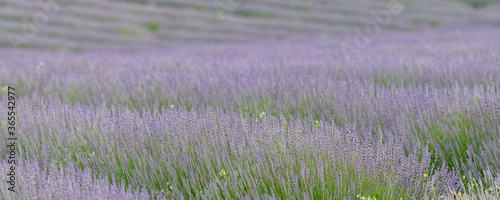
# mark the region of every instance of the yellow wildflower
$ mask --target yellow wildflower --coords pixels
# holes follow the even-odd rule
[[[428,175],[425,173],[423,175],[425,180],[426,177],[427,178]]]
[[[461,196],[461,192],[458,192],[458,196],[460,199]]]

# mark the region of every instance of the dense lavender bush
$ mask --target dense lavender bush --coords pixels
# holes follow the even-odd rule
[[[81,169],[90,167],[96,176],[111,177],[128,190],[135,190],[144,185],[150,191],[166,191],[167,196],[198,198],[257,198],[264,194],[282,198],[307,198],[336,198],[360,194],[381,198],[391,198],[430,195],[425,187],[432,185],[440,195],[463,191],[459,175],[443,166],[438,171],[433,168],[428,150],[416,148],[405,156],[403,139],[395,135],[384,139],[343,129],[324,121],[317,122],[299,119],[287,120],[283,117],[264,116],[260,119],[255,117],[250,119],[244,117],[242,112],[224,112],[220,110],[193,111],[161,109],[157,107],[145,108],[141,111],[131,111],[127,109],[102,107],[94,109],[79,104],[72,106],[55,99],[44,101],[25,99],[20,102],[19,114],[25,116],[20,121],[20,158],[38,156],[41,160],[54,158],[64,166],[72,169],[72,162]],[[423,174],[430,174],[426,180]]]
[[[117,190],[127,198],[137,198],[141,195],[179,199],[249,199],[264,198],[329,199],[350,196],[383,199],[415,198],[419,199],[460,198],[499,198],[500,164],[498,157],[500,146],[500,87],[499,48],[483,37],[492,38],[496,30],[451,34],[423,34],[418,38],[394,35],[395,41],[385,39],[373,40],[370,46],[347,63],[339,50],[332,50],[329,45],[307,42],[296,45],[275,45],[267,49],[250,45],[221,46],[209,52],[191,47],[138,56],[125,54],[93,54],[71,55],[61,59],[35,53],[32,60],[3,56],[0,65],[0,85],[12,84],[20,92],[18,104],[19,157],[38,168],[29,168],[31,174],[48,174],[49,180],[71,185],[75,198],[86,198],[88,186],[80,184],[78,176],[73,176],[73,171],[93,178],[95,187],[101,187],[103,198]],[[23,189],[16,198],[32,197],[53,198],[54,190],[26,181],[26,187],[38,187],[39,195]],[[6,130],[6,123],[0,120],[0,130]],[[3,145],[0,150],[4,157],[8,151]],[[58,163],[55,168],[48,161],[53,159]],[[7,116],[5,109],[0,109],[0,116]],[[51,174],[62,174],[55,177],[50,179]]]
[[[92,173],[91,169],[87,166],[83,172],[72,164],[74,163],[67,163],[67,166],[63,168],[57,161],[53,159],[49,162],[46,170],[40,168],[40,164],[36,160],[32,162],[29,161],[25,162],[22,161],[16,166],[18,175],[18,183],[20,186],[16,193],[12,193],[6,189],[9,185],[6,184],[7,180],[7,170],[10,166],[4,159],[0,165],[0,181],[0,192],[3,199],[69,199],[151,199],[149,195],[144,188],[141,193],[137,189],[133,195],[131,191],[125,191],[123,187],[120,188],[112,184],[106,179],[97,179]],[[159,193],[158,199],[164,198]]]
[[[127,54],[91,54],[76,56],[67,55],[63,58],[43,55],[28,55],[34,59],[23,59],[19,56],[3,55],[0,71],[0,85],[9,83],[18,87],[22,95],[30,95],[34,92],[41,96],[54,95],[68,101],[95,104],[124,104],[138,108],[153,103],[158,98],[161,104],[167,106],[169,101],[175,105],[188,107],[208,104],[226,108],[233,104],[251,111],[282,110],[291,112],[295,115],[294,108],[306,112],[306,106],[315,111],[320,110],[331,102],[337,87],[358,80],[365,84],[376,86],[389,87],[423,86],[427,83],[431,88],[449,87],[458,83],[470,87],[476,85],[489,86],[498,89],[500,71],[498,67],[500,48],[494,44],[500,42],[496,39],[497,29],[483,31],[463,31],[455,34],[428,33],[419,35],[418,39],[413,35],[405,36],[398,35],[392,36],[396,40],[380,39],[373,39],[371,45],[347,62],[339,48],[335,48],[341,41],[334,41],[323,44],[304,42],[294,45],[277,44],[266,48],[256,45],[222,46],[218,48],[198,46],[186,47],[139,56]]]

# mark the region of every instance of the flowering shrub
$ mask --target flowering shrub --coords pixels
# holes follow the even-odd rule
[[[308,43],[301,47],[311,51],[297,56],[293,46],[278,45],[265,49],[253,46],[223,46],[219,50],[205,54],[187,47],[183,50],[162,52],[168,57],[158,58],[158,54],[138,56],[85,54],[70,56],[62,63],[63,67],[54,67],[52,58],[41,55],[32,59],[5,58],[2,64],[20,67],[13,69],[0,67],[0,85],[14,84],[20,92],[17,104],[17,123],[19,166],[19,192],[14,195],[6,192],[5,171],[0,175],[3,198],[20,199],[100,198],[239,199],[251,198],[339,199],[346,197],[370,199],[411,199],[495,198],[499,196],[500,152],[500,108],[498,54],[500,49],[483,38],[494,34],[478,31],[467,35],[468,42],[449,36],[424,35],[440,42],[437,47],[429,48],[425,42],[403,37],[396,43],[374,41],[362,60],[344,64],[337,50],[324,49],[320,44]],[[0,118],[0,130],[7,130],[5,119]],[[0,146],[1,156],[6,157],[8,148]],[[0,116],[7,116],[5,109],[0,109]],[[0,105],[8,104],[2,95]],[[6,143],[5,137],[0,137],[0,143]],[[379,57],[381,52],[392,56]],[[7,170],[4,162],[0,170]]]
[[[4,161],[0,164],[0,181],[0,194],[3,199],[150,199],[150,196],[145,189],[132,191],[127,191],[122,187],[118,187],[112,184],[106,179],[99,179],[92,175],[91,169],[87,167],[83,171],[75,167],[73,163],[68,163],[64,170],[62,165],[57,166],[55,160],[49,161],[47,169],[41,169],[36,159],[32,162],[28,161],[19,163],[16,167],[17,168],[19,189],[15,193],[5,190],[8,186],[6,176],[9,165]],[[161,194],[157,196],[160,199],[164,198]]]
[[[92,169],[96,177],[103,179],[110,176],[128,190],[135,190],[144,186],[150,191],[162,191],[175,197],[242,198],[247,195],[256,199],[261,193],[284,198],[292,196],[301,197],[303,191],[322,198],[348,196],[363,193],[376,197],[418,196],[426,192],[421,188],[425,181],[421,177],[423,173],[432,173],[432,184],[441,191],[460,190],[460,177],[445,168],[437,171],[432,169],[428,149],[415,149],[406,156],[404,150],[404,139],[392,135],[386,139],[343,129],[331,123],[298,119],[288,120],[282,116],[278,117],[264,115],[248,119],[240,112],[225,112],[219,109],[195,110],[189,111],[155,107],[138,111],[132,111],[125,108],[107,108],[103,106],[94,109],[84,105],[67,105],[54,98],[44,101],[25,99],[20,102],[19,114],[30,117],[22,117],[19,133],[22,147],[19,153],[21,157],[39,156],[39,160],[56,159],[49,168],[54,168],[56,161],[62,167],[73,169],[73,163],[81,168]]]

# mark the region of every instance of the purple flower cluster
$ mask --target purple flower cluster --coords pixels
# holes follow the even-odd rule
[[[0,188],[0,193],[3,199],[41,199],[45,200],[54,199],[143,199],[143,200],[152,198],[144,188],[134,191],[127,191],[122,187],[118,187],[112,184],[106,179],[98,179],[92,173],[91,168],[86,167],[83,171],[75,167],[73,163],[68,163],[64,170],[62,165],[53,159],[48,164],[48,170],[41,169],[36,157],[34,161],[22,161],[16,166],[17,170],[20,188],[14,193],[6,190],[7,187],[5,177],[6,169],[11,166],[4,161],[0,164],[1,179]],[[160,193],[157,199],[164,199]]]
[[[65,198],[57,195],[67,195],[72,198],[107,198],[240,199],[256,198],[337,199],[345,197],[369,196],[379,199],[420,198],[436,199],[470,195],[480,197],[499,196],[500,152],[500,73],[496,29],[485,31],[464,31],[457,34],[425,33],[416,37],[396,35],[376,40],[351,62],[344,62],[341,51],[330,48],[331,43],[276,44],[268,48],[252,45],[221,46],[217,48],[191,46],[144,55],[91,53],[67,56],[57,68],[53,57],[35,53],[31,59],[3,56],[0,65],[0,86],[11,84],[19,91],[17,132],[19,136],[19,158],[26,161],[20,165],[22,187],[15,198]],[[0,120],[0,130],[6,130],[6,123]],[[7,116],[6,110],[0,108],[0,116]],[[6,147],[1,145],[0,150],[5,157]],[[2,196],[6,194],[5,185],[1,185]],[[6,105],[5,99],[0,99],[0,105]],[[5,137],[0,137],[0,143],[6,143]]]
[[[231,45],[218,47],[188,46],[139,56],[125,53],[106,54],[90,53],[83,55],[68,55],[62,59],[42,54],[28,54],[31,59],[24,59],[18,55],[3,54],[0,69],[0,85],[15,84],[24,95],[31,95],[34,91],[37,95],[46,97],[53,95],[68,101],[96,104],[104,102],[108,104],[125,104],[135,107],[140,107],[153,104],[158,97],[161,105],[166,105],[170,102],[176,105],[190,106],[213,105],[221,107],[228,107],[233,104],[251,109],[293,110],[305,103],[318,113],[331,107],[330,99],[348,95],[342,89],[353,84],[362,84],[374,94],[377,85],[388,87],[414,86],[423,87],[428,83],[429,89],[453,86],[457,83],[469,87],[476,85],[498,87],[500,74],[498,55],[500,50],[495,44],[500,42],[496,36],[499,30],[464,31],[451,35],[447,33],[435,32],[416,35],[391,35],[387,38],[374,39],[372,45],[364,49],[361,55],[353,57],[352,62],[346,64],[339,49],[335,47],[340,40],[318,44],[318,42],[305,42],[293,45],[277,44],[267,47],[259,45]],[[356,90],[351,90],[349,95],[359,95]]]
[[[229,112],[219,109],[173,110],[155,106],[138,110],[103,106],[95,108],[80,104],[70,105],[55,99],[40,100],[25,98],[20,101],[19,113],[24,117],[20,119],[19,138],[23,145],[19,153],[22,158],[37,156],[42,160],[55,159],[62,163],[68,172],[64,172],[67,183],[61,180],[61,184],[74,185],[76,191],[86,191],[85,184],[75,187],[80,177],[90,176],[88,171],[79,172],[82,176],[73,176],[79,169],[72,166],[76,165],[93,172],[95,185],[101,187],[104,182],[97,181],[112,178],[118,181],[110,181],[129,190],[166,191],[167,196],[193,198],[256,198],[264,194],[300,198],[303,190],[310,195],[318,195],[323,198],[349,196],[361,193],[372,193],[392,198],[403,196],[416,196],[424,194],[422,174],[427,173],[432,174],[433,186],[443,192],[458,191],[461,187],[460,177],[453,171],[448,170],[445,166],[440,170],[433,170],[428,149],[414,149],[405,156],[405,140],[398,134],[374,137],[370,132],[360,133],[339,127],[323,120],[316,122],[311,119],[286,119],[282,116],[245,117],[241,111]],[[61,173],[53,161],[47,165],[49,173]],[[103,195],[115,190],[106,185]],[[45,173],[36,167],[36,173]],[[273,189],[274,195],[266,189]],[[381,193],[380,188],[387,188]]]

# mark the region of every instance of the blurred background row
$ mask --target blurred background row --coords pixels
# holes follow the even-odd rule
[[[0,0],[0,49],[48,50],[52,51],[65,50],[75,51],[94,50],[142,50],[154,48],[169,48],[178,44],[195,43],[219,44],[232,43],[247,43],[259,41],[276,41],[305,36],[309,38],[329,39],[333,37],[341,37],[353,34],[356,27],[361,28],[370,23],[376,23],[372,11],[378,12],[387,9],[388,0],[235,0],[140,0],[135,1],[115,0]],[[400,13],[392,16],[390,24],[381,28],[386,32],[416,32],[429,29],[472,28],[479,26],[500,27],[499,4],[494,0],[428,0],[408,1],[400,0],[404,5],[404,10]]]

